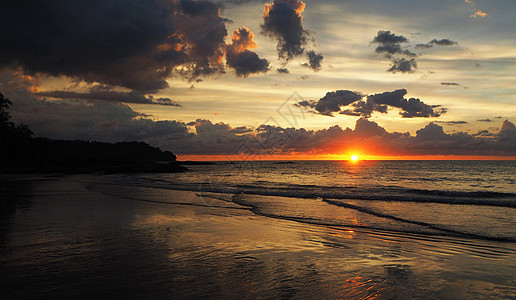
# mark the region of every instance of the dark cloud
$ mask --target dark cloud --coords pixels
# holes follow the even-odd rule
[[[504,141],[509,141],[516,142],[516,125],[508,120],[507,119],[503,121],[501,129],[499,134],[503,142]]]
[[[387,132],[384,128],[380,127],[377,123],[369,121],[365,118],[361,118],[356,121],[355,130],[355,134],[360,136],[361,137],[383,136],[387,134]]]
[[[435,121],[435,123],[439,123],[449,125],[459,125],[468,124],[468,122],[464,121]]]
[[[372,43],[376,43],[382,45],[406,43],[409,41],[406,37],[392,33],[388,30],[381,30],[377,32],[377,36],[375,36],[372,42]]]
[[[447,111],[444,108],[438,109],[439,105],[428,105],[416,98],[405,99],[404,97],[408,92],[404,89],[399,89],[394,91],[371,95],[367,96],[364,102],[364,95],[358,92],[354,92],[347,90],[340,90],[333,92],[329,92],[322,98],[318,101],[301,101],[295,105],[309,109],[314,108],[316,113],[328,116],[333,116],[333,113],[355,116],[360,116],[369,118],[373,112],[387,113],[389,107],[393,107],[401,109],[400,114],[403,118],[424,117],[438,117]]]
[[[314,109],[320,114],[328,116],[333,116],[333,112],[339,112],[342,106],[346,106],[358,100],[362,99],[363,95],[352,91],[346,90],[340,90],[333,92],[329,92],[315,104]]]
[[[387,113],[388,107],[385,105],[378,104],[373,101],[369,100],[365,101],[359,101],[352,104],[350,108],[342,110],[340,113],[341,114],[353,116],[361,116],[367,118],[369,118],[373,112]]]
[[[249,127],[245,126],[241,126],[239,127],[238,127],[231,129],[231,133],[238,134],[243,134],[248,133],[253,131],[253,129]]]
[[[496,137],[497,135],[493,133],[488,131],[489,130],[481,130],[477,133],[472,135],[472,136],[477,137]]]
[[[215,2],[220,3],[223,5],[228,4],[234,5],[238,5],[250,3],[263,3],[268,1],[266,0],[215,0]]]
[[[67,91],[50,91],[37,93],[38,96],[55,98],[60,99],[66,99],[95,100],[130,103],[149,104],[156,104],[170,106],[180,106],[178,103],[168,98],[156,98],[152,95],[146,96],[145,95],[135,91],[127,92],[122,92],[110,90],[97,90],[93,89],[86,93]]]
[[[269,68],[269,62],[265,59],[260,59],[258,55],[254,52],[249,50],[258,47],[254,40],[255,35],[246,27],[243,27],[233,32],[232,43],[227,46],[226,59],[227,65],[235,70],[238,77],[239,76],[246,77],[252,73],[267,72]]]
[[[286,74],[290,73],[288,69],[286,68],[279,68],[278,67],[277,72],[281,74]]]
[[[390,58],[394,55],[403,55],[413,57],[417,54],[413,53],[406,49],[402,49],[401,43],[408,43],[408,39],[406,37],[392,33],[389,31],[380,30],[370,43],[377,44],[379,45],[375,49],[376,53],[385,55],[385,57]]]
[[[5,96],[13,102],[11,113],[13,122],[26,124],[39,136],[61,139],[72,139],[95,140],[110,142],[127,141],[143,141],[178,154],[206,154],[273,153],[279,154],[302,153],[322,154],[337,153],[360,145],[377,155],[495,155],[516,156],[516,126],[506,119],[498,132],[482,131],[474,135],[463,132],[447,134],[440,125],[432,123],[417,131],[415,136],[408,133],[388,132],[376,123],[364,118],[357,120],[355,129],[344,129],[337,125],[325,129],[317,130],[286,128],[268,125],[261,125],[255,130],[245,126],[235,128],[225,123],[214,123],[209,120],[200,119],[188,123],[177,121],[154,121],[134,111],[128,106],[119,102],[101,101],[86,104],[82,102],[44,101],[33,95],[33,90],[38,86],[38,79],[9,72],[0,72],[0,85]],[[377,101],[387,103],[399,103],[400,96],[404,96],[407,92],[397,91],[374,95]],[[306,106],[315,107],[313,103],[307,101]]]
[[[487,118],[485,119],[479,119],[476,121],[483,122],[493,122],[493,120]]]
[[[391,60],[391,65],[387,71],[394,73],[413,73],[417,68],[417,62],[415,59],[418,55],[402,45],[410,41],[404,36],[395,34],[388,30],[380,30],[370,43],[372,44],[376,44],[375,53],[379,54],[383,54],[384,57]],[[414,47],[417,49],[427,49],[431,48],[435,45],[440,46],[450,46],[458,44],[457,42],[447,39],[434,39],[425,44],[418,44]]]
[[[22,0],[18,1],[2,1],[0,5],[0,16],[3,22],[10,25],[1,27],[2,45],[0,49],[0,67],[22,68],[28,74],[41,73],[57,76],[64,75],[75,79],[124,87],[143,93],[155,92],[168,86],[166,80],[176,69],[181,74],[190,78],[224,71],[222,60],[225,51],[226,19],[221,17],[219,6],[209,1],[182,0],[178,1],[144,0],[125,1],[121,0],[78,0],[74,1],[58,0],[51,1]]]
[[[441,126],[431,123],[421,129],[413,136],[408,133],[388,132],[376,123],[362,118],[357,120],[354,130],[348,128],[344,129],[336,125],[326,129],[318,130],[313,130],[286,128],[268,125],[263,125],[257,128],[257,134],[245,142],[248,150],[257,153],[262,153],[266,150],[270,153],[283,154],[291,152],[309,152],[313,154],[340,153],[344,149],[351,149],[358,144],[362,145],[365,149],[376,149],[376,154],[387,155],[501,155],[512,156],[516,155],[516,129],[502,129],[498,133],[479,135],[472,135],[462,132],[450,134],[446,133]]]
[[[451,82],[441,82],[441,85],[448,86],[460,86],[460,85],[459,83]]]
[[[303,66],[308,67],[314,70],[315,71],[319,71],[321,68],[321,61],[322,61],[324,57],[320,54],[318,54],[313,51],[308,51],[307,54],[309,61],[308,63],[304,63]]]
[[[223,73],[224,69],[222,63],[222,59],[225,49],[225,37],[227,36],[226,23],[227,20],[221,17],[219,6],[212,2],[206,1],[180,0],[180,7],[174,16],[176,20],[177,28],[177,32],[174,33],[178,41],[173,40],[172,43],[167,44],[173,47],[178,47],[184,51],[188,56],[188,61],[184,63],[187,67],[185,75],[195,78],[201,75],[209,75],[215,73]]]
[[[395,73],[399,72],[404,73],[414,73],[417,68],[417,63],[415,59],[412,59],[408,60],[404,58],[396,58],[392,60],[392,64],[391,65],[387,71],[390,72]]]
[[[61,139],[69,139],[96,140],[109,142],[128,141],[147,141],[156,146],[167,146],[167,140],[188,136],[188,131],[185,125],[180,122],[172,121],[154,121],[134,111],[128,106],[117,101],[98,101],[87,103],[80,102],[46,101],[34,96],[30,90],[31,82],[27,80],[20,80],[11,75],[10,87],[5,92],[13,101],[11,112],[14,121],[18,123],[25,123],[39,136]],[[0,77],[6,78],[5,72]]]
[[[263,22],[261,25],[262,33],[278,41],[277,48],[278,54],[280,59],[287,61],[303,53],[308,40],[309,35],[308,31],[304,29],[302,22],[302,14],[306,4],[298,0],[274,0],[272,4],[265,4],[263,15]]]
[[[426,104],[419,99],[415,98],[405,99],[404,96],[408,92],[404,89],[399,89],[392,92],[385,92],[380,94],[370,95],[367,100],[372,102],[376,104],[385,105],[402,109],[401,110],[400,115],[405,118],[422,117],[439,117],[445,110],[436,111],[433,109],[439,107],[438,105],[432,106]]]
[[[442,39],[440,40],[434,39],[428,43],[441,46],[448,46],[457,45],[458,43],[456,41],[452,41],[448,39]]]
[[[425,44],[417,44],[415,48],[418,49],[426,49],[431,48],[435,45],[440,46],[450,46],[457,45],[458,43],[454,41],[447,39],[442,39],[440,40],[434,39],[429,42]]]
[[[433,45],[428,43],[426,44],[418,44],[414,47],[417,49],[429,49],[433,47]]]
[[[317,102],[313,100],[303,100],[295,104],[293,105],[297,107],[311,108],[315,108]]]
[[[376,54],[383,54],[385,58],[391,59],[391,65],[387,71],[394,73],[413,73],[417,68],[417,63],[414,58],[416,54],[407,49],[403,49],[402,43],[408,43],[408,39],[406,37],[392,33],[388,30],[380,30],[370,43],[379,45],[375,49]]]
[[[432,122],[423,128],[416,131],[416,138],[420,140],[440,140],[446,137],[446,133],[444,131],[442,127]]]

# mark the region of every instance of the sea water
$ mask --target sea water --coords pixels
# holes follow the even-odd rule
[[[227,201],[252,207],[256,213],[277,218],[294,218],[298,221],[328,225],[375,228],[384,230],[455,236],[468,236],[480,239],[504,240],[516,242],[516,161],[361,161],[357,162],[343,161],[242,161],[238,162],[218,162],[212,165],[190,166],[191,172],[176,174],[159,174],[135,176],[114,175],[110,179],[118,183],[165,189],[174,189],[196,191],[200,193],[214,192]],[[331,204],[334,212],[341,210],[353,211],[361,217],[354,221],[341,218],[337,212],[330,215],[319,209],[322,204]],[[205,197],[205,201],[208,205],[211,198]]]
[[[242,299],[516,299],[516,161],[325,161],[267,162],[241,161],[189,166],[190,172],[175,174],[138,174],[53,176],[41,178],[13,178],[1,185],[3,203],[0,227],[0,274],[3,299],[57,298],[192,299],[199,298]]]

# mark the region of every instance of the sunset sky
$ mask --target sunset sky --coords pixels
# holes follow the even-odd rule
[[[0,48],[0,91],[14,103],[11,112],[14,122],[27,124],[40,137],[98,140],[104,141],[141,140],[188,158],[212,159],[221,155],[261,154],[255,157],[309,158],[313,157],[333,159],[357,153],[369,158],[422,157],[516,157],[516,17],[514,1],[492,0],[415,1],[411,0],[319,1],[278,0],[272,1],[230,0],[226,1],[158,0],[124,1],[38,1],[3,1],[0,5],[2,44]]]

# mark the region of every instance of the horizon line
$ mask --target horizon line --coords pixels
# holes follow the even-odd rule
[[[248,154],[214,155],[182,155],[176,154],[178,161],[350,161],[350,155],[345,154],[343,155],[270,155]],[[383,156],[375,155],[359,155],[359,161],[516,161],[516,156],[498,156],[476,155],[398,155]]]

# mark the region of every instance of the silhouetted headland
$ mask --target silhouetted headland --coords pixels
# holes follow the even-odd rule
[[[54,140],[46,138],[34,138],[33,133],[27,126],[22,124],[17,126],[10,120],[8,109],[12,103],[0,93],[0,172],[5,173],[84,173],[101,172],[109,174],[116,173],[162,173],[183,172],[188,170],[176,161],[176,157],[171,151],[163,151],[157,147],[153,147],[143,142],[127,142],[109,143],[93,141],[72,140]]]

